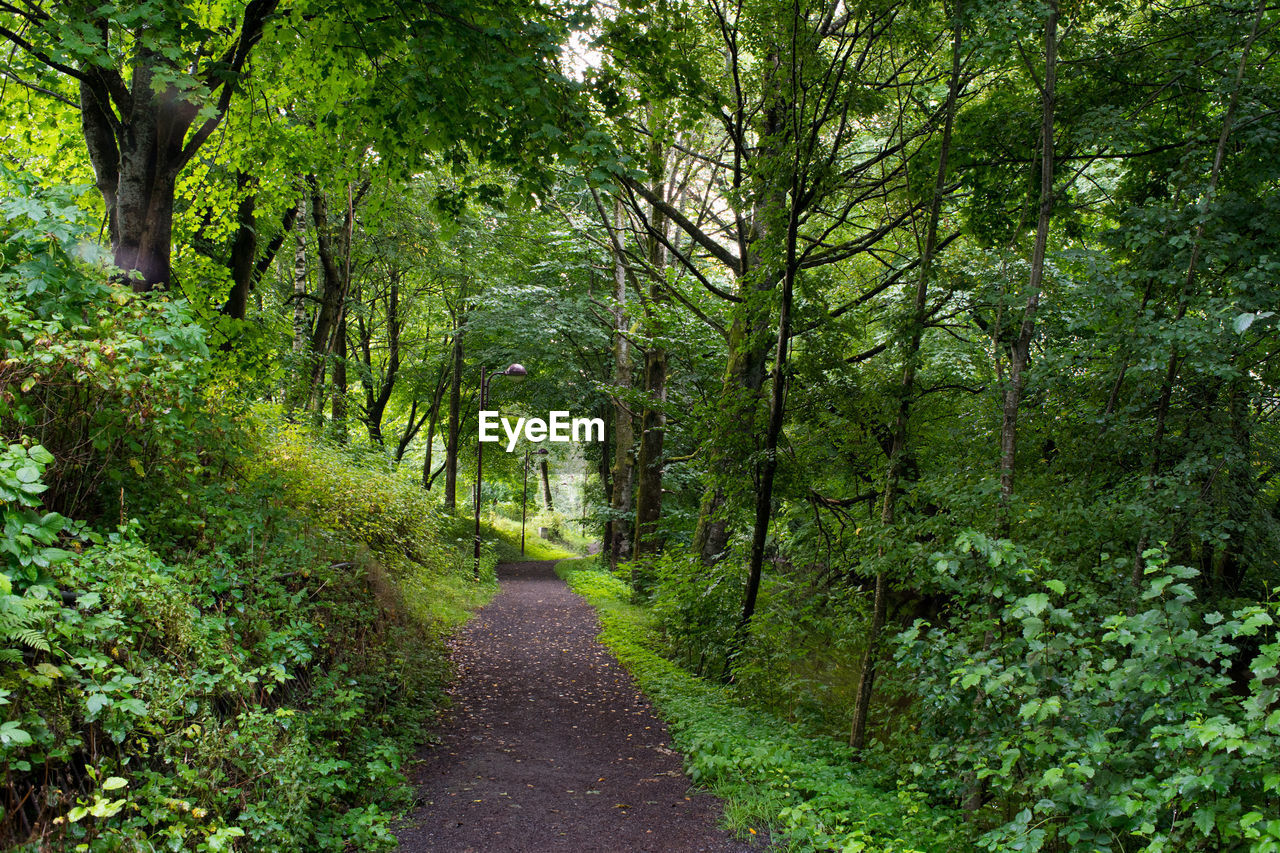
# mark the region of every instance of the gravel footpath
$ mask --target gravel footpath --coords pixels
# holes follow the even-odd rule
[[[450,641],[459,676],[452,688],[455,707],[440,744],[424,751],[415,774],[421,804],[398,834],[402,851],[620,853],[739,853],[750,849],[716,826],[721,805],[709,795],[692,793],[679,756],[668,747],[668,733],[626,671],[596,638],[600,626],[593,610],[554,574],[552,561],[500,565],[501,592]]]

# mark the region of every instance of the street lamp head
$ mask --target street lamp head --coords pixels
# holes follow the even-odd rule
[[[536,452],[537,455],[548,455],[549,451],[545,448],[539,448]]]
[[[524,379],[527,375],[527,371],[525,367],[518,363],[513,363],[506,368],[501,374],[516,380]]]

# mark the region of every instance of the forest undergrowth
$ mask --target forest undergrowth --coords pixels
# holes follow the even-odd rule
[[[632,586],[607,570],[598,557],[559,561],[556,572],[597,609],[603,626],[601,639],[635,677],[670,726],[675,746],[685,756],[686,770],[694,784],[706,787],[725,800],[726,824],[741,836],[763,836],[783,850],[895,851],[949,851],[963,848],[956,814],[929,804],[921,790],[908,779],[895,780],[879,762],[868,762],[851,771],[852,755],[847,745],[800,722],[788,722],[767,710],[742,702],[729,688],[696,675],[667,658],[651,609],[636,603]]]
[[[1277,617],[1274,604],[1215,611],[1201,607],[1193,588],[1196,570],[1170,564],[1158,549],[1149,550],[1140,607],[1094,616],[1055,578],[1011,543],[969,533],[951,553],[935,554],[935,570],[947,574],[986,571],[994,584],[989,618],[915,623],[892,638],[894,708],[876,721],[878,738],[859,752],[834,733],[830,718],[848,713],[840,693],[859,657],[838,614],[800,616],[784,581],[772,583],[749,635],[739,646],[731,685],[722,682],[734,627],[714,601],[718,581],[702,567],[670,559],[657,563],[657,586],[639,595],[626,580],[634,568],[623,564],[615,575],[598,558],[560,562],[557,571],[601,613],[602,639],[631,671],[668,721],[692,779],[725,798],[728,822],[740,833],[766,831],[787,851],[1099,850],[1277,850],[1280,822],[1269,817],[1280,712],[1274,709],[1280,644],[1267,641]],[[973,790],[981,791],[981,802],[967,802]],[[1002,640],[983,643],[983,631]]]
[[[6,441],[0,451],[0,766],[0,846],[9,849],[160,850],[377,850],[394,846],[390,823],[413,796],[403,771],[444,703],[449,666],[442,636],[495,591],[493,529],[487,530],[480,583],[474,580],[470,521],[444,514],[415,480],[396,475],[386,460],[328,445],[277,409],[239,404],[182,303],[139,299],[111,284],[85,254],[82,215],[66,192],[28,184],[0,204],[0,421]]]

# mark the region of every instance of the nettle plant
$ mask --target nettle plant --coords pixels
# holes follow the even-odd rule
[[[1280,749],[1280,648],[1275,605],[1242,607],[1227,614],[1200,610],[1190,583],[1196,570],[1168,564],[1158,549],[1146,552],[1145,587],[1132,593],[1137,602],[1102,613],[1070,595],[1065,583],[1032,564],[1009,542],[966,533],[955,552],[936,557],[938,573],[951,577],[984,568],[992,579],[988,606],[977,606],[932,629],[920,620],[897,638],[897,659],[917,673],[923,739],[934,746],[912,770],[939,790],[983,808],[991,829],[979,839],[985,850],[1052,850],[1082,847],[1094,850],[1280,850],[1280,770],[1274,760]]]

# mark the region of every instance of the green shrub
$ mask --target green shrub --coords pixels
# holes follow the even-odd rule
[[[45,505],[71,517],[93,519],[109,513],[120,521],[135,485],[149,477],[174,481],[199,462],[191,442],[200,415],[199,390],[208,355],[202,332],[182,302],[141,296],[111,283],[113,272],[91,238],[97,227],[77,205],[75,189],[42,187],[34,178],[0,167],[0,433],[11,442],[25,434],[58,459],[56,469],[46,481]]]
[[[745,575],[736,563],[728,559],[707,567],[692,554],[672,552],[647,561],[646,570],[655,580],[652,596],[654,618],[666,645],[666,652],[696,674],[718,676],[722,673],[736,628],[745,589]]]
[[[924,718],[919,736],[933,747],[914,770],[924,784],[958,800],[985,791],[989,807],[980,817],[991,827],[978,841],[984,849],[1197,850],[1280,850],[1280,775],[1274,761],[1280,749],[1280,722],[1275,607],[1244,606],[1228,615],[1198,611],[1190,584],[1196,570],[1166,564],[1158,550],[1146,553],[1146,585],[1135,608],[1096,615],[1044,566],[1032,567],[1010,543],[966,533],[954,555],[940,555],[936,567],[945,575],[984,570],[992,579],[994,611],[957,613],[945,625],[931,629],[919,622],[899,637],[898,659],[912,667]]]
[[[5,831],[17,841],[17,802],[38,800],[40,807],[24,813],[46,842],[59,837],[105,851],[162,845],[174,849],[223,849],[242,835],[255,851],[391,847],[390,810],[407,804],[409,792],[399,769],[423,737],[433,708],[442,705],[449,666],[438,633],[412,617],[367,544],[327,535],[290,511],[274,515],[271,506],[295,497],[265,471],[226,496],[242,520],[254,519],[257,536],[228,529],[218,548],[170,563],[139,538],[139,525],[99,538],[79,555],[67,550],[48,567],[47,583],[77,593],[65,604],[50,586],[30,585],[21,597],[13,594],[8,574],[0,588],[0,613],[13,613],[13,599],[22,603],[21,631],[36,630],[37,638],[5,636],[6,659],[17,664],[0,672],[0,757],[9,769]],[[398,542],[396,529],[353,515],[352,522],[378,543]],[[393,490],[373,472],[361,471],[361,481]]]

